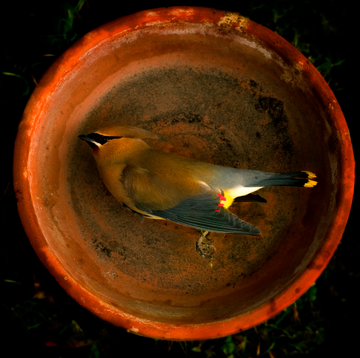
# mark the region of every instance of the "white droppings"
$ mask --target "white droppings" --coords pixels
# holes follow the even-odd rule
[[[159,14],[157,12],[149,11],[147,14],[147,16],[156,16]]]
[[[194,10],[192,9],[175,9],[171,11],[168,13],[175,15],[179,14],[183,14],[185,13],[189,15],[193,15],[194,14]]]

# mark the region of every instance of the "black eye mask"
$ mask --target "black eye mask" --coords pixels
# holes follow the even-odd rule
[[[88,135],[87,136],[87,137],[102,145],[103,145],[110,141],[110,140],[115,139],[122,138],[122,136],[107,136],[97,133],[92,133]]]

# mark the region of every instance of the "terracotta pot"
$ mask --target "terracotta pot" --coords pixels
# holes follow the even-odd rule
[[[178,7],[140,12],[104,25],[83,37],[52,65],[35,90],[25,110],[16,141],[14,172],[19,211],[26,232],[38,256],[68,294],[99,317],[134,333],[160,339],[193,340],[226,336],[259,324],[280,312],[303,294],[323,271],[339,243],[347,221],[352,201],[354,181],[354,160],[349,132],[339,105],[325,81],[309,61],[290,44],[273,32],[237,14],[203,8]],[[309,170],[317,173],[319,184],[314,188],[266,188],[261,192],[267,203],[239,203],[232,208],[238,216],[260,228],[263,234],[260,238],[236,235],[210,234],[217,250],[213,266],[196,252],[195,244],[200,232],[173,223],[148,220],[126,211],[108,192],[102,183],[89,147],[76,137],[114,123],[130,124],[150,130],[162,136],[160,141],[147,141],[153,146],[182,155],[226,166],[279,172]]]

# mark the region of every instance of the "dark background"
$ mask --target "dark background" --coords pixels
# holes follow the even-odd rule
[[[237,12],[277,32],[295,46],[311,60],[328,82],[342,108],[351,133],[355,154],[358,147],[355,124],[358,91],[356,81],[358,71],[354,50],[357,46],[356,10],[350,1],[272,1],[166,2],[150,2],[146,5],[128,4],[120,1],[92,0],[47,1],[46,0],[10,2],[1,6],[1,56],[0,60],[1,150],[0,199],[2,233],[1,237],[0,280],[1,347],[8,352],[4,356],[15,357],[30,353],[40,357],[97,357],[146,356],[153,354],[157,357],[167,356],[214,357],[255,357],[316,356],[323,354],[346,356],[357,353],[359,311],[360,251],[359,234],[355,227],[356,199],[342,241],[328,267],[310,290],[293,305],[270,321],[246,332],[220,339],[200,342],[166,342],[135,336],[96,317],[80,306],[63,291],[36,256],[22,228],[17,212],[12,180],[12,157],[14,141],[23,110],[36,84],[53,61],[80,37],[98,26],[122,16],[146,9],[179,5],[204,6]]]

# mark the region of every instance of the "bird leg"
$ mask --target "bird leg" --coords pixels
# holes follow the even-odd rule
[[[196,242],[196,250],[202,257],[207,258],[212,260],[215,259],[213,255],[216,251],[216,250],[215,246],[211,244],[211,240],[206,237],[209,233],[208,231],[203,232],[201,229],[201,235],[197,241]]]

